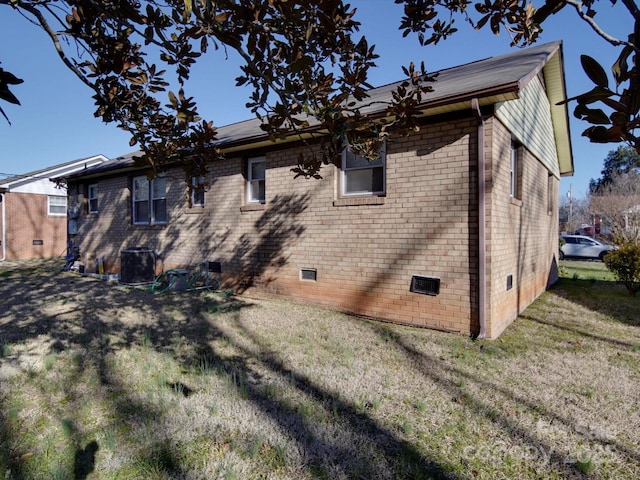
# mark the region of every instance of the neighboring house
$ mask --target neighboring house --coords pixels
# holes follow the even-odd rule
[[[103,155],[97,155],[21,175],[12,176],[0,180],[0,261],[39,258],[49,258],[66,255],[67,241],[67,193],[65,188],[58,187],[51,179],[71,174],[87,168],[93,167],[107,160]]]
[[[107,271],[118,272],[122,251],[142,246],[162,253],[165,267],[191,266],[203,260],[219,263],[224,286],[241,292],[277,294],[368,317],[495,339],[517,315],[557,279],[559,177],[574,173],[566,106],[557,104],[566,98],[561,43],[555,42],[441,71],[433,93],[425,97],[422,129],[406,137],[392,134],[379,161],[364,163],[347,151],[341,159],[321,170],[322,180],[294,179],[291,170],[306,147],[293,139],[270,143],[256,119],[220,128],[217,145],[226,153],[226,159],[212,163],[207,180],[211,188],[202,194],[189,196],[184,171],[175,168],[151,180],[132,162],[132,154],[68,177],[70,202],[81,207],[78,238],[83,253],[104,258]],[[394,84],[370,91],[373,101],[388,98]]]

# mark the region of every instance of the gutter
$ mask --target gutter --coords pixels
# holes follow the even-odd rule
[[[471,99],[471,107],[478,122],[477,138],[478,174],[478,253],[479,265],[478,274],[479,322],[480,329],[476,339],[486,339],[486,330],[487,304],[486,297],[487,295],[486,288],[486,207],[485,203],[486,197],[485,167],[486,167],[484,142],[485,138],[484,120],[480,108],[478,98]]]

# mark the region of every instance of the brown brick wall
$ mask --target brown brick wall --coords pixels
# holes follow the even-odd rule
[[[67,229],[67,218],[63,216],[48,216],[48,210],[47,195],[8,192],[4,194],[6,227],[5,251],[7,260],[29,259],[36,258],[51,258],[66,255]],[[42,242],[42,245],[34,245],[34,241],[38,243]]]
[[[156,249],[164,254],[167,267],[193,265],[203,259],[221,261],[226,284],[238,291],[266,292],[284,295],[363,315],[468,334],[477,330],[477,262],[475,258],[477,240],[476,171],[476,124],[471,118],[427,126],[410,138],[395,138],[387,146],[387,196],[362,206],[337,198],[339,170],[332,166],[324,167],[322,180],[293,179],[291,168],[296,164],[298,147],[267,152],[266,205],[243,208],[244,198],[243,158],[230,158],[213,165],[210,173],[211,189],[205,196],[205,207],[188,208],[183,172],[169,172],[169,224],[161,227],[131,226],[128,178],[114,178],[99,182],[100,213],[81,217],[79,237],[82,251],[92,266],[95,256],[103,256],[112,270],[117,271],[122,248],[141,246]],[[409,292],[411,278],[413,274],[440,277],[440,295],[430,296]],[[317,269],[317,282],[299,280],[301,268]]]
[[[205,194],[205,207],[189,208],[184,174],[177,170],[168,173],[168,224],[164,226],[132,226],[131,218],[130,177],[115,177],[99,182],[99,214],[82,215],[78,238],[89,269],[94,268],[96,255],[104,257],[109,271],[118,272],[121,249],[144,246],[161,252],[165,260],[165,268],[192,266],[203,260],[221,261],[225,286],[240,292],[279,294],[358,314],[410,324],[471,334],[478,333],[477,124],[470,117],[426,126],[410,138],[395,138],[387,144],[387,196],[339,199],[339,168],[329,165],[322,170],[323,180],[293,179],[292,168],[302,147],[260,151],[214,163],[210,173],[211,189]],[[509,196],[509,159],[510,135],[503,125],[489,117],[486,128],[488,198],[487,209],[487,235],[488,337],[495,338],[547,286],[557,245],[557,206],[548,211],[549,185],[553,189],[552,198],[557,198],[558,179],[551,180],[539,161],[527,152],[523,157],[523,202],[513,202]],[[245,205],[244,161],[255,155],[266,155],[266,205]],[[409,292],[412,274],[440,278],[440,295],[432,296]],[[300,280],[300,269],[316,269],[317,281]],[[513,289],[506,290],[506,275],[513,275]],[[84,202],[82,194],[74,200]]]
[[[558,213],[557,204],[559,181],[556,177],[549,178],[549,173],[539,160],[523,147],[520,164],[522,168],[522,189],[520,201],[510,198],[510,161],[511,133],[498,121],[494,119],[490,123],[491,154],[490,171],[491,175],[488,217],[490,232],[488,261],[490,284],[490,312],[488,330],[490,337],[495,338],[534,300],[557,278]],[[513,287],[507,291],[507,278],[512,275]],[[548,204],[551,197],[552,205]]]

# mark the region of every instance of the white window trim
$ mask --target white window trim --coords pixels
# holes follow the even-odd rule
[[[254,204],[262,204],[266,203],[266,156],[261,156],[247,159],[247,187],[246,199],[247,203]],[[251,195],[252,189],[251,187],[254,182],[259,182],[261,181],[265,182],[265,198],[253,198]],[[252,178],[252,165],[256,163],[265,163],[265,173],[263,178],[256,179]]]
[[[341,195],[345,197],[360,196],[377,196],[386,194],[386,142],[384,142],[379,151],[380,158],[382,161],[382,165],[378,165],[347,168],[346,167],[347,154],[348,148],[344,149],[341,154],[340,185],[340,189]],[[368,191],[346,192],[347,178],[347,173],[352,171],[372,169],[375,168],[382,168],[383,173],[382,184],[382,190],[378,191]]]
[[[515,140],[511,142],[510,151],[510,188],[509,193],[511,198],[515,200],[521,200],[522,194],[522,173],[523,164],[522,166],[523,146]]]
[[[164,195],[160,197],[154,197],[153,186],[155,179],[150,180],[145,176],[137,176],[132,178],[131,206],[132,210],[131,213],[133,225],[163,225],[167,224],[167,221],[156,221],[155,214],[154,202],[158,200],[165,200],[165,209],[167,208],[166,203],[166,185]],[[147,181],[148,195],[147,200],[139,200],[139,202],[145,201],[148,203],[149,217],[145,222],[135,218],[135,207],[136,203],[135,194],[135,183],[137,179],[143,179]],[[158,175],[159,178],[165,178],[164,175]],[[164,213],[168,216],[168,211]]]
[[[512,198],[515,197],[516,193],[517,180],[516,176],[517,168],[517,149],[516,145],[512,141],[510,148],[510,195]]]
[[[166,179],[165,182],[165,188],[162,196],[154,197],[154,184],[156,181],[155,177],[149,183],[150,207],[150,224],[166,224],[166,221],[157,221],[155,217],[156,212],[155,203],[159,200],[165,200],[165,216],[167,216],[167,205],[166,198],[167,200],[166,185]],[[157,178],[165,179],[164,175],[158,175]]]
[[[51,195],[47,195],[47,208],[48,216],[66,217],[67,213],[67,196]],[[51,200],[54,198],[59,199],[64,199],[64,213],[51,212],[51,206],[60,207],[63,205],[61,204],[52,204]]]
[[[99,213],[98,192],[98,184],[91,184],[87,188],[88,213]],[[92,200],[95,201],[96,208],[92,210]],[[92,188],[95,195],[96,196],[92,196]]]

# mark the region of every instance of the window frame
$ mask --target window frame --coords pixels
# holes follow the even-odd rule
[[[375,161],[369,162],[358,155],[353,154],[349,147],[344,148],[341,154],[340,177],[340,193],[342,197],[382,196],[386,195],[386,167],[387,163],[386,158],[387,154],[386,149],[386,140],[382,145],[378,152],[380,156],[380,164],[374,164]],[[347,191],[349,173],[355,172],[372,171],[375,169],[382,169],[382,186],[381,190],[373,190],[373,177],[372,180],[372,190],[367,190]],[[368,165],[360,165],[353,167],[347,167],[347,162],[349,151],[356,157],[368,162]]]
[[[191,176],[191,186],[196,188],[191,188],[190,203],[190,207],[200,207],[204,208],[205,204],[205,189],[197,190],[195,189],[200,185],[202,185],[206,182],[206,178],[203,176]]]
[[[133,225],[166,225],[168,221],[166,183],[166,176],[159,175],[152,179],[148,179],[145,175],[132,177],[131,185],[131,219]],[[136,199],[136,190],[137,180],[142,180],[146,181],[146,199]],[[136,205],[142,203],[147,203],[147,220],[142,220],[138,219]],[[155,188],[160,180],[164,181],[164,190],[162,195],[156,196]],[[164,204],[164,220],[158,220],[158,204]]]
[[[98,184],[94,183],[87,186],[87,210],[89,214],[94,214],[99,212],[98,189]]]
[[[547,181],[547,214],[552,215],[554,211],[554,195],[555,191],[554,184],[555,186],[554,179],[555,177],[549,171]]]
[[[510,185],[509,194],[512,199],[517,200],[522,200],[522,186],[523,164],[523,146],[517,140],[512,140],[510,147]]]
[[[47,212],[48,216],[62,217],[66,217],[67,215],[68,201],[68,197],[65,195],[47,195]],[[60,204],[56,205],[57,204],[52,203],[52,199],[64,199],[64,205]],[[53,212],[51,207],[61,207],[65,207],[63,212]]]
[[[257,157],[252,157],[248,158],[246,163],[247,167],[246,184],[246,200],[247,204],[266,204],[266,156],[259,156]],[[260,178],[253,178],[253,164],[264,163],[264,175]],[[256,183],[258,186],[258,197],[253,197],[254,188],[253,188]],[[262,195],[260,195],[260,183],[262,183]]]

